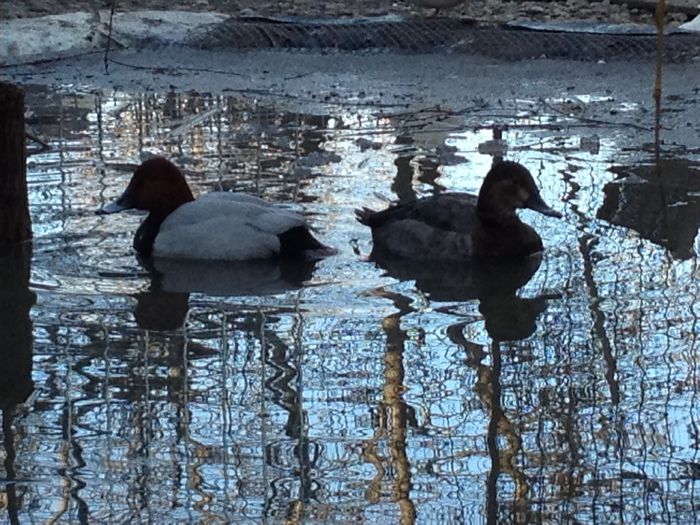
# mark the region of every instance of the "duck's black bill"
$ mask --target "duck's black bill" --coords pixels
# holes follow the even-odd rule
[[[118,199],[118,200],[108,204],[97,210],[95,213],[99,215],[110,214],[119,212],[130,208],[122,203],[122,198]]]
[[[524,207],[531,209],[540,213],[544,215],[552,217],[561,218],[562,214],[548,206],[538,193],[533,193],[528,200],[524,203]]]

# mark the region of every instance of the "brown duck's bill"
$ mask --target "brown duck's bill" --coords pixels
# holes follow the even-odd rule
[[[538,212],[544,215],[558,218],[562,218],[562,214],[548,206],[538,193],[533,193],[523,206]]]

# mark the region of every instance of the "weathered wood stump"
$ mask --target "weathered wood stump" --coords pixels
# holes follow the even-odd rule
[[[0,246],[25,241],[32,237],[30,216],[28,206],[26,175],[26,157],[24,115],[24,91],[18,86],[0,81]]]
[[[32,328],[30,310],[35,301],[35,295],[29,287],[32,246],[28,241],[32,236],[27,194],[25,133],[24,124],[24,92],[20,87],[0,81],[0,406],[3,416],[3,427],[6,431],[13,407],[26,399],[33,389],[32,374]]]

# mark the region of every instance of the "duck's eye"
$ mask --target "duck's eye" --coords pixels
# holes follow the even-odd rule
[[[505,201],[506,200],[512,205],[516,207],[521,207],[526,202],[530,195],[530,193],[522,186],[512,181],[509,181],[502,186],[502,195]]]
[[[530,197],[530,192],[521,186],[516,186],[516,189],[517,199],[521,205],[525,203]]]

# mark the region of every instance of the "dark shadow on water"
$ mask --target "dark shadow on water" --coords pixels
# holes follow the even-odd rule
[[[135,320],[140,327],[147,330],[162,331],[176,330],[183,326],[189,309],[189,293],[167,292],[159,289],[152,284],[150,290],[136,294],[137,304],[134,314]]]
[[[36,300],[35,294],[29,289],[30,267],[32,248],[29,243],[0,249],[0,409],[2,410],[3,460],[5,486],[2,490],[7,503],[8,521],[12,523],[19,523],[18,513],[21,505],[16,489],[17,470],[15,464],[16,453],[13,420],[17,405],[24,402],[33,391],[34,385],[32,378],[32,324],[29,312]]]
[[[207,263],[198,261],[156,259],[140,261],[151,274],[152,278],[150,289],[137,295],[138,303],[135,312],[136,321],[142,328],[152,330],[173,330],[183,326],[189,307],[189,294],[195,292],[203,293],[214,296],[260,296],[278,294],[301,288],[312,276],[318,262],[300,259],[288,259]]]
[[[700,225],[700,165],[684,159],[660,159],[658,164],[653,164],[624,167],[615,167],[611,170],[617,175],[616,180],[605,185],[604,190],[605,198],[602,206],[598,209],[597,217],[613,224],[630,228],[636,231],[644,238],[669,250],[674,258],[685,259],[695,256],[693,244]]]
[[[535,331],[537,318],[546,308],[549,297],[523,298],[517,296],[516,292],[530,280],[540,266],[542,258],[540,254],[513,260],[480,260],[466,261],[460,264],[413,261],[395,257],[383,252],[373,251],[370,258],[389,275],[400,280],[414,280],[416,287],[427,295],[432,301],[458,301],[479,300],[479,309],[484,318],[487,331],[493,339],[499,341],[520,340],[528,337]]]

